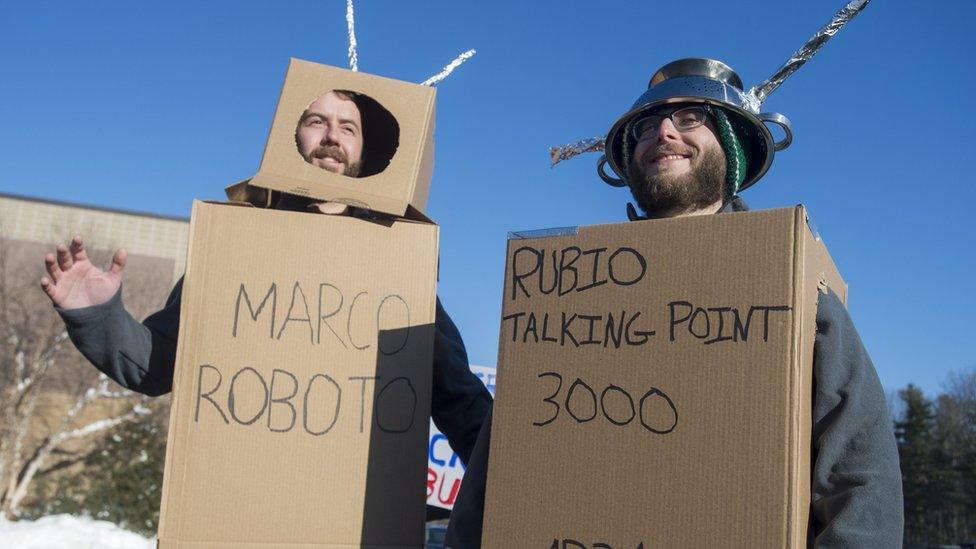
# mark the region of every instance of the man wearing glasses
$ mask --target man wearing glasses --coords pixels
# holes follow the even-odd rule
[[[628,186],[643,215],[628,203],[627,210],[630,220],[729,213],[749,209],[738,193],[758,181],[768,168],[774,151],[787,147],[792,136],[788,121],[781,115],[750,115],[743,107],[725,99],[742,95],[742,81],[726,64],[708,59],[683,59],[664,66],[652,77],[649,88],[611,128],[605,143],[606,158],[597,165],[600,177],[613,186]],[[815,345],[810,525],[807,532],[811,547],[901,547],[903,523],[901,476],[897,450],[884,394],[874,368],[841,301],[832,291],[819,296]],[[480,432],[453,511],[446,544],[455,549],[480,548],[492,417],[490,412]],[[768,131],[759,126],[766,121],[782,125],[787,138],[774,144]],[[605,163],[624,178],[617,179],[604,172]]]
[[[722,110],[705,105],[692,105],[684,104],[653,111],[635,118],[625,127],[626,136],[625,151],[633,150],[624,161],[628,165],[627,174],[630,189],[639,206],[647,216],[658,218],[716,213],[723,206],[731,188],[740,184],[745,171],[730,172],[726,157],[744,154],[735,132],[729,131],[723,140],[719,131],[719,124],[730,128],[730,121]]]

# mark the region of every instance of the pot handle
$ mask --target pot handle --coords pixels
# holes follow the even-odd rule
[[[762,113],[758,114],[758,118],[765,124],[772,123],[778,125],[785,133],[785,137],[780,141],[774,143],[774,151],[780,151],[789,147],[793,139],[793,134],[790,121],[782,114],[769,112],[771,113]]]
[[[605,169],[607,162],[606,154],[600,156],[597,166],[597,172],[601,179],[608,184],[615,187],[624,187],[628,185],[627,182],[621,179],[613,177],[606,173]]]

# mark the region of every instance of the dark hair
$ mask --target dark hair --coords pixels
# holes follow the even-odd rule
[[[341,99],[352,101],[356,106],[359,112],[362,123],[363,145],[360,155],[359,163],[360,165],[360,172],[354,177],[363,177],[373,174],[365,172],[362,167],[367,165],[368,151],[366,136],[368,135],[367,128],[368,126],[366,122],[361,103],[362,94],[349,90],[336,89],[330,91]]]
[[[337,95],[346,94],[356,105],[359,110],[363,127],[363,153],[361,157],[361,170],[360,177],[365,177],[377,174],[386,169],[398,148],[400,131],[398,122],[391,112],[374,99],[362,93],[345,90],[335,90]]]
[[[360,95],[359,93],[348,90],[331,90],[333,93],[342,99],[347,100],[351,100],[355,102]]]

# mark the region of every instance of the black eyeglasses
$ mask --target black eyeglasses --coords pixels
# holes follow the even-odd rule
[[[704,124],[711,109],[706,105],[693,105],[679,108],[667,113],[657,111],[641,118],[631,126],[631,136],[638,141],[649,138],[657,134],[664,119],[670,119],[675,128],[680,132],[688,132]]]

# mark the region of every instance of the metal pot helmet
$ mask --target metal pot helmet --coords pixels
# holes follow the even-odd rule
[[[669,104],[692,103],[711,105],[719,130],[719,139],[725,151],[730,169],[727,173],[728,196],[732,196],[752,185],[764,175],[772,163],[774,152],[788,147],[792,140],[792,129],[786,117],[777,113],[755,113],[750,106],[750,97],[744,92],[741,79],[728,65],[716,60],[704,58],[688,58],[671,62],[654,73],[645,92],[636,100],[632,107],[615,122],[606,138],[605,155],[598,164],[597,170],[601,178],[610,185],[621,187],[626,186],[629,163],[636,143],[630,134],[631,125],[646,114]],[[766,123],[778,124],[786,134],[782,141],[775,141]],[[619,178],[612,177],[604,171],[607,162]],[[737,169],[744,163],[744,174]]]

